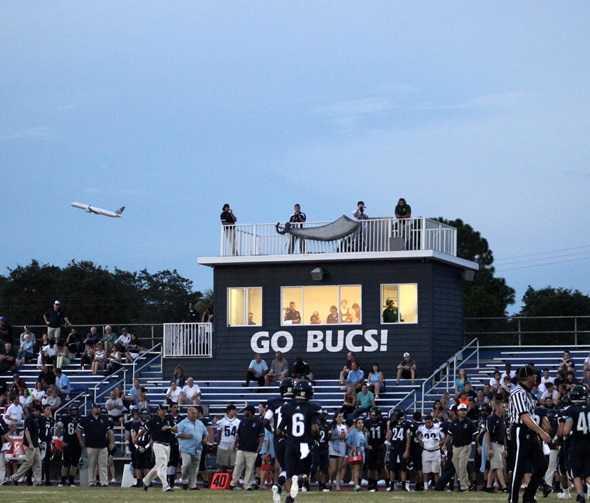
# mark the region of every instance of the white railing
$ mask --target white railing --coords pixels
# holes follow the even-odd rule
[[[396,251],[409,250],[432,250],[455,256],[457,251],[457,238],[456,229],[437,221],[425,218],[415,218],[399,220],[390,217],[370,219],[363,221],[360,229],[346,237],[331,241],[302,240],[289,234],[281,235],[276,232],[275,224],[240,224],[221,228],[221,256],[249,256],[272,255],[305,254]],[[300,225],[305,229],[329,224],[331,222],[307,222]]]
[[[212,357],[212,334],[213,332],[211,323],[165,323],[163,326],[163,357]]]

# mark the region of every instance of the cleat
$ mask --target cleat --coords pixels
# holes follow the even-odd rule
[[[552,487],[546,483],[543,483],[541,486],[542,491],[544,499],[545,498],[547,498],[552,491]]]
[[[142,483],[143,490],[147,492],[149,488],[145,483]]]
[[[576,500],[577,502],[581,503],[585,503],[586,500],[583,494],[578,494]]]
[[[182,490],[188,490],[188,484],[182,484]]]
[[[175,490],[171,487],[169,487],[162,492],[172,492]]]
[[[358,492],[361,491],[361,487],[360,485],[356,485],[353,490],[354,492]]]
[[[280,489],[277,485],[273,485],[272,487],[273,499],[273,503],[281,503],[281,493]]]
[[[570,491],[564,491],[562,492],[557,494],[557,497],[560,499],[571,499],[571,494],[568,492]]]
[[[299,493],[299,477],[295,474],[292,478],[292,482],[290,490],[290,497],[294,500],[297,496]]]
[[[293,498],[289,495],[288,494],[285,500],[285,503],[293,503],[295,502],[294,498]]]

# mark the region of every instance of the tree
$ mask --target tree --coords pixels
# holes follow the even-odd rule
[[[590,312],[590,297],[577,290],[547,287],[536,290],[529,285],[522,299],[523,304],[519,316],[529,318],[529,319],[520,320],[521,330],[526,332],[525,339],[527,343],[560,344],[570,343],[586,344],[590,338],[590,321],[587,317]],[[550,319],[534,319],[537,317],[555,317]]]
[[[176,270],[166,270],[151,274],[145,269],[139,272],[129,272],[115,268],[114,273],[89,261],[72,261],[64,268],[40,263],[34,259],[29,265],[11,269],[6,277],[0,276],[0,312],[15,324],[43,324],[42,314],[52,306],[54,300],[60,299],[69,318],[76,326],[102,323],[119,324],[181,322],[187,300],[198,302],[202,297],[201,292],[194,292],[192,281],[180,276]]]
[[[488,244],[487,240],[483,237],[468,224],[464,223],[461,219],[449,220],[438,218],[437,220],[457,229],[457,255],[461,258],[478,263],[480,267],[475,273],[473,281],[464,281],[465,290],[464,297],[464,312],[466,318],[491,317],[505,317],[507,306],[515,303],[515,290],[507,285],[505,279],[495,277],[495,269],[492,265],[494,261],[493,253]],[[478,332],[490,329],[490,321],[469,322],[467,328],[469,332]]]

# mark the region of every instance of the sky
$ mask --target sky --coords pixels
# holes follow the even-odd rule
[[[196,264],[199,256],[219,256],[221,207],[228,201],[241,224],[285,222],[298,202],[310,221],[328,221],[353,211],[359,198],[365,201],[369,216],[391,216],[398,197],[406,197],[414,216],[460,218],[484,235],[494,253],[497,276],[504,277],[520,301],[528,286],[572,288],[590,295],[590,242],[588,220],[590,172],[590,6],[589,2],[349,1],[114,1],[104,0],[37,2],[25,1],[0,3],[0,184],[0,222],[3,230],[0,275],[33,259],[62,267],[74,259],[132,271],[175,269],[201,291],[213,288],[212,269]],[[112,210],[125,206],[124,218],[115,220],[85,213],[70,206],[73,200]]]

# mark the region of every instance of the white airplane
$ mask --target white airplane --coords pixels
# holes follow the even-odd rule
[[[82,209],[87,212],[114,218],[121,218],[125,207],[122,207],[118,210],[114,212],[106,210],[99,208],[93,207],[90,205],[74,202],[70,205],[76,208]]]

